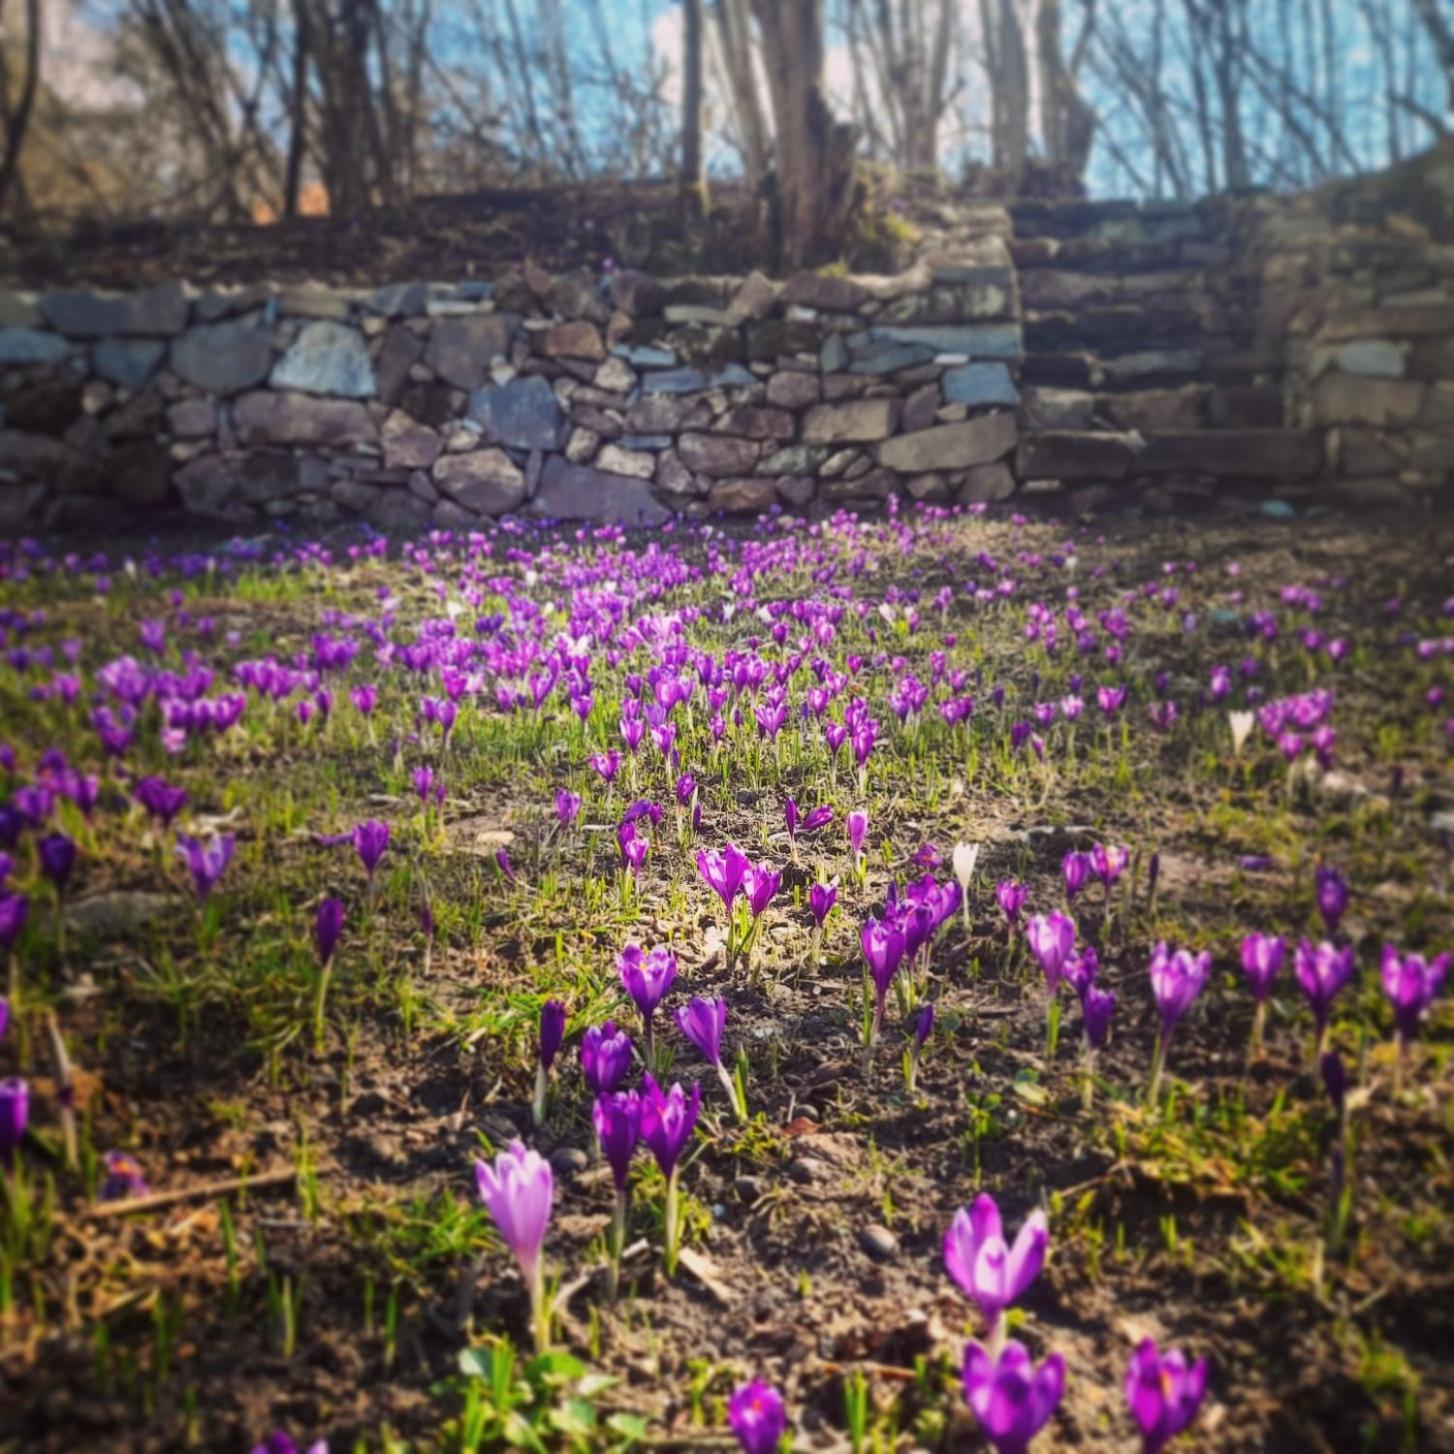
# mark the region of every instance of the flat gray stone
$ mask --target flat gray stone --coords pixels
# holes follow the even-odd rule
[[[526,500],[527,488],[524,474],[500,448],[490,448],[444,456],[434,465],[433,478],[438,487],[461,505],[480,515],[499,515],[518,509]]]
[[[56,362],[67,354],[70,346],[66,339],[58,334],[24,327],[0,328],[0,364],[47,364]]]
[[[366,305],[371,311],[386,317],[395,317],[424,314],[431,294],[430,284],[422,282],[401,282],[384,285],[374,290]]]
[[[693,368],[681,368],[645,374],[643,389],[649,393],[682,394],[700,392],[713,388],[750,387],[757,383],[756,378],[742,365],[733,363],[711,373]]]
[[[950,403],[961,403],[973,406],[1000,404],[1014,406],[1020,402],[1020,396],[1006,365],[999,362],[972,362],[960,367],[947,370],[942,379],[945,400]]]
[[[237,491],[237,479],[229,463],[218,454],[201,455],[184,465],[173,477],[187,513],[208,518],[234,519],[235,511],[228,509]]]
[[[127,294],[104,294],[81,290],[63,290],[45,293],[38,302],[41,313],[53,328],[69,337],[93,339],[117,335],[171,337],[181,332],[187,324],[188,302],[181,283],[170,282],[142,292]]]
[[[331,397],[362,399],[373,397],[376,391],[372,362],[364,338],[358,330],[333,321],[320,320],[305,324],[292,346],[272,370],[270,381],[272,387]]]
[[[894,399],[865,399],[821,404],[811,407],[804,416],[802,431],[803,441],[810,444],[829,444],[841,442],[871,442],[885,439],[893,430],[897,415],[898,401]]]
[[[226,396],[252,388],[265,379],[272,364],[272,330],[260,312],[190,329],[172,343],[169,363],[171,370],[188,383],[208,393]]]
[[[1364,376],[1391,378],[1401,378],[1405,372],[1405,350],[1391,340],[1363,339],[1346,343],[1336,351],[1335,361],[1339,369],[1346,373]]]
[[[610,350],[614,355],[639,368],[670,369],[675,367],[679,361],[676,352],[670,347],[617,345]]]
[[[478,390],[471,395],[466,416],[479,424],[490,440],[513,448],[551,450],[558,449],[564,417],[554,391],[546,380],[537,375],[512,380],[507,384]]]
[[[43,321],[34,294],[0,289],[0,329],[18,328],[23,329],[36,329]]]
[[[493,361],[507,354],[511,338],[520,320],[518,315],[507,313],[481,313],[440,319],[434,323],[424,361],[447,383],[464,390],[478,389],[486,382]]]
[[[259,391],[242,396],[233,407],[233,423],[241,444],[266,443],[305,446],[343,446],[376,441],[377,432],[366,407],[361,403],[349,400],[320,398],[302,393]]]
[[[647,482],[605,472],[589,466],[571,464],[558,455],[552,455],[545,463],[539,487],[530,507],[533,514],[557,519],[609,521],[635,526],[659,525],[672,518],[671,513],[655,499]]]
[[[106,339],[94,346],[92,353],[93,370],[104,379],[133,390],[143,387],[155,371],[167,350],[167,344],[161,340],[139,339]]]
[[[1023,341],[1020,325],[1011,323],[983,323],[963,325],[906,325],[873,327],[868,332],[872,341],[925,346],[935,353],[963,353],[974,359],[992,359],[1019,360],[1023,355]]]
[[[918,474],[935,471],[963,469],[1000,459],[1015,447],[1017,432],[1016,417],[1008,412],[934,427],[886,440],[878,447],[878,460],[881,465],[905,474]]]
[[[860,349],[854,350],[847,370],[852,374],[882,376],[931,361],[937,350],[931,346],[871,341]]]

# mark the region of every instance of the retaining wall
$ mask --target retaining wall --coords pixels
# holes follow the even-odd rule
[[[880,507],[893,494],[938,502],[1058,501],[1073,512],[1127,504],[1161,512],[1224,502],[1426,503],[1448,499],[1454,468],[1454,249],[1394,205],[1349,206],[1346,194],[1138,207],[1125,203],[943,204],[912,269],[895,277],[655,278],[620,269],[553,277],[529,265],[488,280],[392,284],[369,290],[250,287],[202,292],[176,282],[126,296],[74,291],[0,293],[0,530],[108,529],[124,516],[184,514],[246,525],[289,517],[318,526],[360,518],[382,528],[460,527],[505,514],[654,526],[673,518]]]

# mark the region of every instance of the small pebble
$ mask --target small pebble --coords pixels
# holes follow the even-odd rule
[[[805,1183],[823,1179],[830,1172],[828,1164],[817,1158],[805,1156],[793,1159],[788,1166],[788,1170],[793,1179]]]
[[[766,1182],[761,1178],[749,1175],[744,1175],[737,1177],[733,1184],[733,1192],[740,1200],[750,1204],[756,1202],[764,1193],[766,1189]]]
[[[898,1240],[893,1232],[879,1224],[870,1224],[859,1231],[859,1241],[862,1248],[869,1256],[879,1261],[887,1261],[896,1256],[899,1250]]]
[[[550,1154],[548,1159],[552,1170],[563,1175],[572,1175],[585,1170],[589,1164],[589,1159],[585,1151],[579,1148],[566,1146],[558,1148]]]

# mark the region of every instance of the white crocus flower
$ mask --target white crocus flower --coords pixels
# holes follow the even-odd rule
[[[952,858],[953,871],[962,891],[962,905],[965,928],[969,929],[969,886],[975,871],[980,851],[980,845],[960,842],[954,848]]]
[[[1229,724],[1233,739],[1234,754],[1239,756],[1255,723],[1254,713],[1249,711],[1233,711],[1228,714]]]

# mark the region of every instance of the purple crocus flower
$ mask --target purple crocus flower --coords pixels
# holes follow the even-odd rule
[[[800,820],[800,814],[798,806],[794,798],[788,795],[784,802],[784,817],[786,830],[790,840],[795,840]]]
[[[876,999],[874,1015],[868,1043],[870,1047],[877,1040],[882,1021],[888,989],[907,951],[907,943],[903,929],[894,921],[881,921],[871,915],[860,928],[861,948],[873,981]]]
[[[326,968],[331,962],[340,939],[345,917],[345,909],[343,903],[335,897],[324,898],[318,907],[315,920],[315,944],[320,965]]]
[[[1022,1454],[1048,1421],[1064,1395],[1065,1361],[1058,1353],[1048,1356],[1037,1369],[1024,1345],[1012,1340],[1006,1343],[997,1360],[976,1341],[966,1346],[962,1375],[966,1398],[980,1425],[980,1429],[997,1454]]]
[[[579,813],[582,801],[580,795],[564,788],[557,790],[555,801],[557,818],[562,828],[569,827],[576,819]]]
[[[549,1071],[563,1041],[566,1026],[567,1014],[566,1006],[561,1002],[553,999],[545,1002],[541,1009],[538,1044],[538,1063],[545,1072]]]
[[[676,977],[677,967],[675,956],[664,946],[658,946],[645,953],[638,945],[631,944],[617,956],[617,967],[624,986],[648,1025],[657,1007]]]
[[[597,1095],[614,1091],[625,1077],[630,1067],[633,1043],[625,1032],[617,1029],[614,1021],[608,1020],[601,1025],[588,1027],[582,1038],[580,1056],[583,1076],[589,1089]]]
[[[834,815],[834,809],[827,805],[822,805],[811,810],[803,816],[799,831],[801,835],[808,835],[819,831],[826,827],[832,822]]]
[[[1012,1245],[1005,1240],[1000,1212],[993,1197],[983,1192],[968,1209],[960,1208],[946,1232],[942,1249],[947,1272],[965,1295],[978,1304],[992,1332],[1002,1312],[1017,1301],[1040,1273],[1049,1239],[1046,1215],[1038,1208],[1028,1215]]]
[[[1091,849],[1090,862],[1092,871],[1108,892],[1129,864],[1130,854],[1128,849],[1122,846],[1108,846],[1097,842]]]
[[[745,873],[751,865],[746,855],[729,843],[721,850],[698,850],[697,865],[700,876],[720,897],[730,917],[733,902],[743,883]]]
[[[869,827],[869,814],[864,810],[854,810],[847,815],[846,826],[851,852],[856,862],[860,857]]]
[[[128,1154],[114,1150],[106,1153],[102,1159],[106,1174],[98,1193],[98,1200],[105,1201],[123,1200],[148,1195],[149,1188],[138,1162]]]
[[[1094,984],[1089,984],[1081,997],[1084,1029],[1088,1045],[1093,1051],[1103,1047],[1109,1034],[1110,1025],[1116,1006],[1116,995],[1112,992],[1102,990]]]
[[[1342,875],[1335,867],[1319,866],[1315,874],[1315,894],[1318,909],[1330,937],[1336,934],[1349,902],[1349,887]]]
[[[1044,972],[1048,991],[1053,995],[1066,962],[1074,950],[1076,931],[1075,922],[1066,915],[1056,912],[1048,915],[1034,915],[1028,921],[1025,928],[1026,940]]]
[[[13,947],[26,921],[29,904],[28,897],[19,893],[5,892],[0,894],[0,948],[8,953]]]
[[[780,888],[782,877],[781,871],[774,871],[764,865],[749,865],[743,872],[743,886],[753,918],[759,918]]]
[[[735,1390],[728,1404],[729,1423],[744,1454],[776,1454],[787,1426],[787,1413],[781,1396],[772,1386],[759,1381],[753,1381],[742,1385]]]
[[[1259,1005],[1267,999],[1272,984],[1282,967],[1286,946],[1281,936],[1254,933],[1243,937],[1241,949],[1242,964],[1250,992]]]
[[[640,1136],[641,1098],[635,1090],[608,1092],[597,1095],[593,1108],[593,1123],[601,1151],[611,1169],[618,1195],[625,1196],[630,1163]]]
[[[1062,978],[1070,984],[1077,996],[1083,1000],[1098,973],[1099,965],[1098,953],[1093,946],[1088,946],[1080,953],[1070,955],[1066,960],[1062,970]]]
[[[1171,952],[1163,940],[1155,946],[1149,968],[1153,994],[1156,1003],[1163,1039],[1169,1039],[1176,1025],[1200,993],[1209,977],[1211,965],[1211,953],[1204,951],[1195,955],[1184,948]]]
[[[276,1431],[253,1449],[250,1454],[299,1454],[299,1447],[287,1432]],[[307,1447],[306,1454],[329,1454],[327,1442],[322,1439]]]
[[[138,781],[133,790],[133,796],[151,816],[158,820],[164,828],[168,827],[186,804],[188,797],[186,789],[169,785],[162,777],[150,776]]]
[[[728,1013],[728,1007],[725,999],[694,996],[688,1005],[677,1009],[675,1013],[676,1023],[684,1035],[713,1067],[720,1070],[722,1065],[722,1040]]]
[[[541,1254],[551,1214],[553,1198],[553,1180],[550,1164],[517,1139],[491,1163],[475,1161],[476,1188],[508,1248],[514,1255],[534,1299],[541,1295]]]
[[[64,833],[54,832],[40,839],[36,845],[41,870],[54,885],[58,893],[63,893],[74,869],[77,856],[77,849],[74,840]]]
[[[176,842],[176,853],[183,858],[192,877],[197,896],[202,903],[206,902],[231,861],[235,846],[235,836],[231,834],[213,835],[205,845],[197,839],[178,834]]]
[[[1010,880],[1000,881],[996,888],[995,893],[997,902],[1011,928],[1017,927],[1020,913],[1028,897],[1028,889],[1025,885]]]
[[[1451,962],[1451,956],[1448,952],[1426,961],[1424,956],[1412,953],[1404,954],[1391,944],[1384,944],[1381,972],[1383,988],[1392,1008],[1401,1051],[1405,1051],[1417,1034],[1419,1026],[1444,984]]]
[[[29,1107],[29,1090],[27,1082],[19,1077],[0,1081],[0,1162],[9,1164],[15,1158],[23,1139],[28,1121]]]
[[[1149,972],[1160,1023],[1148,1092],[1150,1099],[1155,1100],[1164,1068],[1167,1050],[1175,1027],[1205,986],[1211,967],[1211,955],[1205,951],[1195,955],[1183,948],[1171,953],[1164,941],[1155,945],[1149,967]]]
[[[700,1109],[701,1093],[699,1084],[694,1083],[689,1098],[683,1091],[680,1083],[674,1083],[669,1091],[663,1091],[650,1072],[646,1070],[641,1100],[641,1138],[653,1155],[664,1175],[672,1175],[696,1125]]]
[[[914,1038],[916,1051],[921,1050],[932,1034],[935,1021],[935,1007],[933,1002],[926,1002],[921,1008],[916,1018],[914,1030]]]
[[[1205,1357],[1189,1365],[1185,1356],[1179,1349],[1160,1355],[1154,1340],[1146,1338],[1137,1346],[1127,1371],[1125,1388],[1128,1405],[1142,1433],[1143,1454],[1156,1454],[1189,1426],[1198,1411],[1206,1393],[1209,1367]]]
[[[1317,1037],[1317,1054],[1322,1052],[1334,999],[1351,980],[1355,970],[1354,950],[1350,947],[1341,948],[1325,940],[1314,946],[1308,939],[1302,939],[1295,953],[1295,970],[1296,976],[1309,1001],[1314,1014]]]
[[[1072,851],[1065,854],[1061,865],[1065,886],[1067,902],[1072,902],[1091,874],[1091,864],[1084,854]]]
[[[808,903],[817,928],[821,930],[828,914],[835,905],[838,891],[836,883],[828,884],[815,883],[810,886],[808,893]]]
[[[391,831],[389,823],[371,819],[356,825],[352,832],[351,842],[371,882],[390,841]]]

